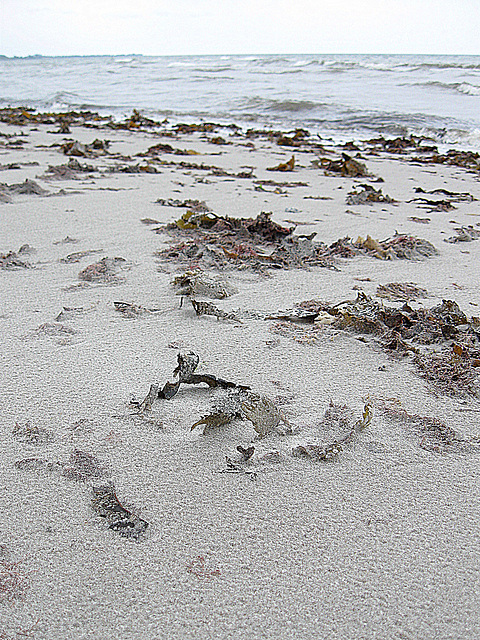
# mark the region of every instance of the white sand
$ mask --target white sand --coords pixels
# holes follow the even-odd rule
[[[239,325],[196,315],[187,303],[181,309],[168,272],[159,272],[153,252],[166,245],[140,218],[173,221],[185,211],[154,204],[156,198],[204,199],[218,215],[252,216],[270,210],[278,223],[288,219],[310,223],[296,229],[328,243],[345,236],[385,238],[402,231],[427,239],[439,249],[441,255],[422,262],[382,261],[365,256],[339,262],[339,272],[326,269],[272,271],[269,279],[248,271],[228,272],[239,293],[217,304],[223,309],[276,311],[312,297],[336,303],[356,296],[355,286],[373,296],[379,283],[413,282],[429,291],[431,297],[415,304],[431,307],[444,299],[454,299],[468,315],[480,315],[479,242],[447,244],[454,227],[480,222],[480,203],[458,203],[455,212],[429,214],[410,203],[415,187],[467,192],[480,199],[479,177],[457,167],[413,165],[400,156],[365,156],[369,171],[384,178],[382,191],[399,201],[397,205],[346,206],[345,194],[366,179],[330,177],[309,165],[315,154],[296,152],[297,168],[293,173],[270,173],[264,169],[290,157],[290,151],[258,139],[255,147],[209,145],[196,134],[169,140],[146,134],[72,128],[72,138],[89,143],[96,137],[112,139],[111,152],[133,154],[161,141],[205,153],[190,157],[164,155],[165,160],[204,162],[237,172],[245,165],[254,166],[257,178],[308,182],[309,186],[286,189],[286,195],[254,191],[251,180],[213,177],[203,172],[164,167],[161,174],[121,174],[67,181],[38,180],[47,167],[69,161],[56,148],[41,148],[63,138],[46,132],[54,126],[24,127],[27,142],[23,150],[0,149],[0,163],[37,161],[40,165],[1,172],[0,181],[10,184],[31,178],[53,193],[61,189],[80,192],[57,197],[13,196],[13,203],[0,205],[0,254],[28,243],[38,251],[30,258],[36,269],[0,272],[1,384],[0,441],[1,448],[0,543],[30,582],[23,601],[0,602],[0,637],[15,638],[18,630],[32,627],[35,640],[246,639],[399,640],[473,640],[480,636],[479,458],[473,455],[439,454],[420,448],[418,435],[376,413],[370,426],[331,464],[291,457],[290,452],[319,423],[330,400],[348,404],[359,417],[365,397],[397,397],[409,412],[438,417],[465,436],[479,435],[479,402],[434,395],[408,361],[397,361],[348,334],[326,330],[313,345],[271,333],[272,321],[249,320]],[[281,463],[253,462],[258,478],[218,473],[237,444],[247,445],[256,436],[249,422],[238,422],[205,437],[189,427],[207,412],[212,392],[203,387],[182,387],[175,399],[155,403],[152,422],[129,418],[126,404],[131,394],[141,399],[151,383],[171,381],[177,353],[172,342],[201,355],[200,370],[243,384],[271,397],[288,396],[282,410],[299,429],[297,436],[271,436],[255,444],[257,456],[276,449],[283,453]],[[75,447],[93,454],[109,465],[118,497],[151,524],[144,538],[136,542],[110,531],[90,507],[90,486],[60,476],[16,470],[14,462],[30,456],[65,462]],[[132,263],[119,286],[98,285],[63,291],[78,280],[79,271],[104,256],[120,256]],[[63,323],[78,332],[67,339],[34,336],[35,328],[54,319],[64,306],[87,309]],[[12,438],[12,428],[27,421],[56,433],[52,444],[27,445]],[[113,309],[118,300],[161,309],[163,313],[127,320]],[[102,251],[71,265],[59,262],[67,253],[97,249]],[[204,557],[207,577],[188,571],[199,556]],[[81,160],[103,168],[113,162],[101,157]],[[428,226],[409,221],[409,216],[430,217]],[[72,425],[83,418],[90,422],[74,435]],[[80,240],[77,244],[53,244],[67,236]],[[328,196],[333,200],[306,200],[305,195]],[[9,134],[20,129],[3,125],[0,130]]]

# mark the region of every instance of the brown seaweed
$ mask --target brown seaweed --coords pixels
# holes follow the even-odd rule
[[[268,167],[267,169],[268,171],[272,171],[289,172],[294,170],[295,162],[295,157],[293,154],[292,157],[287,162],[283,163],[281,163],[273,167]]]
[[[394,199],[387,195],[383,194],[381,189],[376,190],[375,188],[367,184],[361,184],[348,194],[346,198],[346,203],[349,205],[364,205],[372,203],[385,203],[389,204],[397,202]]]
[[[121,536],[132,538],[136,540],[144,533],[150,524],[121,505],[116,495],[113,484],[110,484],[97,487],[93,487],[93,497],[91,503],[93,510],[101,517],[106,519],[109,524],[109,528],[119,532]]]

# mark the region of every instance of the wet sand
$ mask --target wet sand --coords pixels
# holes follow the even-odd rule
[[[278,144],[275,137],[235,135],[233,128],[160,135],[158,129],[130,130],[91,129],[73,124],[69,134],[53,134],[57,125],[33,124],[21,127],[1,124],[0,181],[11,186],[31,179],[46,192],[40,195],[4,188],[7,202],[0,204],[0,255],[12,251],[30,268],[1,269],[1,413],[0,636],[10,638],[28,628],[34,640],[185,639],[420,639],[427,638],[472,640],[479,636],[479,455],[459,448],[424,447],[413,421],[393,419],[384,406],[400,407],[409,415],[436,417],[469,441],[480,434],[478,396],[438,394],[419,374],[411,358],[391,355],[371,336],[337,329],[327,321],[307,324],[265,319],[307,300],[320,300],[333,306],[364,293],[380,303],[377,287],[391,283],[412,283],[429,294],[409,303],[414,309],[431,307],[453,299],[468,317],[480,315],[480,241],[448,242],[462,226],[480,230],[480,175],[462,167],[417,162],[418,148],[399,154],[365,145],[351,152],[311,138],[297,148]],[[157,255],[174,241],[161,226],[176,221],[190,209],[158,204],[158,199],[199,200],[218,216],[254,218],[262,211],[272,212],[272,221],[329,245],[344,237],[383,240],[402,233],[429,241],[439,254],[423,260],[383,259],[363,251],[350,258],[335,257],[330,267],[272,268],[232,259],[219,271],[205,266],[198,254],[189,264]],[[227,392],[201,385],[182,385],[172,400],[156,399],[150,411],[138,413],[129,401],[144,399],[152,383],[174,382],[178,352],[196,352],[200,360],[197,371],[242,385],[270,399],[293,427],[293,435],[278,429],[259,439],[251,421],[239,418],[202,436],[202,427],[191,428]],[[197,316],[187,297],[182,305],[171,281],[188,268],[200,267],[211,277],[222,277],[234,293],[220,300],[199,296],[233,317]],[[332,400],[354,424],[369,402],[374,418],[330,461],[292,455],[294,448],[338,440],[335,423],[328,432],[324,416]],[[150,524],[139,538],[121,536],[91,507],[92,488],[112,481],[122,506]],[[369,176],[327,175],[319,159],[340,160],[343,151],[367,167]],[[366,183],[396,202],[347,203],[347,194]],[[106,281],[79,279],[80,272],[104,258],[119,258]],[[70,471],[74,449],[93,455],[103,469],[96,474]],[[89,146],[95,139],[111,141],[107,148],[88,148],[85,156],[66,156],[60,146],[74,140]],[[237,445],[256,447],[252,459],[227,474],[226,456],[238,461]],[[49,167],[68,163],[71,158],[92,167],[61,179]],[[183,155],[162,151],[155,157],[136,156],[158,143],[189,152]],[[126,318],[113,303],[125,302],[147,311]],[[295,155],[294,171],[267,171]],[[29,422],[38,435],[30,438],[12,430]],[[32,458],[45,461],[28,470],[14,463]],[[451,201],[440,210],[416,198]],[[125,173],[122,168],[137,165],[154,172]],[[228,145],[210,141],[221,135]]]

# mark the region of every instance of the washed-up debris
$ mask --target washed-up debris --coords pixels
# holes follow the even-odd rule
[[[226,426],[236,419],[242,420],[246,417],[243,410],[242,403],[249,398],[249,391],[244,388],[235,388],[222,391],[213,396],[210,408],[210,413],[198,420],[191,428],[192,430],[201,425],[205,425],[203,431],[203,436],[213,432],[220,427]]]
[[[153,128],[159,127],[162,124],[142,115],[137,109],[133,109],[132,115],[121,121],[114,121],[110,118],[107,123],[106,126],[113,129],[122,130],[149,131]]]
[[[36,444],[34,445],[44,444],[52,442],[55,438],[54,433],[44,428],[33,425],[28,421],[23,425],[17,423],[12,431],[12,436],[17,440],[26,444]]]
[[[428,297],[428,293],[427,290],[417,286],[413,283],[390,283],[383,285],[379,285],[375,294],[379,297],[394,301],[399,301],[404,302],[415,299]]]
[[[25,107],[9,107],[0,109],[0,121],[12,125],[22,126],[30,124],[46,124],[51,125],[66,122],[70,124],[86,125],[93,123],[97,124],[111,121],[111,116],[102,116],[95,112],[85,111],[78,112],[74,111],[57,113],[36,113],[35,108]]]
[[[376,258],[385,259],[399,259],[418,260],[431,257],[438,254],[437,249],[427,240],[404,234],[395,234],[392,238],[382,241],[378,241],[367,235],[366,239],[359,237],[354,244],[354,248],[362,250]]]
[[[157,390],[157,398],[171,400],[177,393],[181,384],[197,385],[203,383],[207,384],[211,388],[215,388],[249,390],[250,386],[240,385],[222,379],[210,374],[202,374],[194,373],[197,367],[200,359],[198,355],[191,351],[186,353],[178,353],[177,358],[177,366],[173,373],[174,376],[178,375],[178,379],[175,383],[167,382],[163,388]],[[139,411],[143,410],[146,401],[140,402],[133,400],[130,404]],[[151,406],[153,402],[152,393],[155,386],[151,386],[147,399],[147,406]]]
[[[139,153],[135,154],[140,157],[144,157],[148,156],[153,157],[157,157],[161,154],[188,155],[199,155],[199,153],[193,150],[181,149],[172,147],[170,144],[159,143],[148,148],[146,152]]]
[[[480,350],[477,346],[475,353],[476,357],[472,357],[472,352],[455,343],[450,350],[445,349],[440,353],[432,353],[426,354],[418,353],[414,354],[414,361],[417,366],[420,375],[431,384],[436,393],[454,396],[478,396],[480,392],[478,381],[478,368],[480,364]]]
[[[474,172],[480,172],[480,154],[476,152],[468,151],[449,150],[446,154],[439,154],[435,153],[431,156],[418,158],[418,157],[412,159],[418,162],[426,164],[443,164],[461,167]]]
[[[0,254],[0,268],[7,270],[29,269],[34,267],[26,259],[32,252],[32,248],[27,244],[21,246],[18,252],[11,251],[6,254]]]
[[[244,465],[232,460],[229,456],[226,456],[226,467],[218,471],[220,473],[237,474],[243,474],[247,475],[250,479],[255,480],[257,477],[257,472],[254,470],[249,468]]]
[[[415,198],[408,201],[409,202],[416,202],[421,204],[416,205],[420,208],[426,209],[428,213],[439,212],[447,212],[457,209],[450,200],[434,200],[426,198]]]
[[[84,157],[97,157],[101,155],[109,154],[108,149],[111,143],[107,140],[102,140],[96,139],[90,144],[83,144],[77,141],[70,141],[60,146],[63,152],[66,156]]]
[[[202,301],[197,301],[191,297],[191,302],[197,316],[206,315],[210,315],[216,317],[220,320],[229,320],[237,322],[241,322],[237,316],[233,311],[229,313],[217,308],[216,306],[208,302]]]
[[[153,165],[148,162],[143,164],[139,163],[135,164],[116,164],[113,166],[108,167],[108,172],[111,173],[141,174],[144,173],[159,173],[158,169]]]
[[[272,186],[284,188],[307,187],[310,185],[306,182],[302,182],[298,181],[296,182],[292,182],[284,181],[280,182],[273,180],[257,180],[252,181],[255,185],[264,186]]]
[[[422,224],[428,224],[432,221],[431,220],[430,218],[422,218],[414,216],[412,216],[407,219],[410,221]]]
[[[470,242],[476,240],[480,238],[480,229],[476,228],[470,225],[455,228],[456,235],[444,240],[448,243]]]
[[[145,315],[159,311],[158,309],[148,309],[142,306],[131,303],[115,301],[113,302],[115,310],[122,314],[125,318],[135,318],[140,316]]]
[[[72,238],[67,235],[67,236],[62,239],[63,240],[55,241],[52,243],[55,245],[72,244],[76,244],[80,241],[78,239]]]
[[[394,199],[387,195],[383,194],[381,189],[376,190],[375,188],[367,184],[361,184],[348,194],[346,198],[346,203],[349,205],[364,205],[372,203],[387,203],[389,204],[397,202]]]
[[[265,396],[251,393],[241,406],[242,410],[246,418],[251,421],[255,430],[260,438],[264,437],[275,431],[285,434],[292,434],[293,428],[283,413],[278,408],[272,400]],[[283,423],[283,427],[279,426]]]
[[[102,477],[109,474],[107,468],[96,457],[81,450],[75,449],[71,455],[69,461],[63,465],[62,476],[68,479],[85,482],[89,479]]]
[[[371,176],[365,164],[358,161],[346,154],[342,152],[342,159],[336,160],[331,160],[324,157],[317,160],[313,161],[314,165],[324,169],[325,175],[337,174],[346,177],[369,177]]]
[[[156,229],[156,233],[165,233],[178,240],[171,247],[157,252],[156,256],[166,261],[183,262],[204,268],[211,267],[222,269],[228,266],[242,266],[253,269],[261,269],[265,267],[278,268],[321,266],[333,268],[333,261],[324,245],[312,243],[313,236],[293,236],[294,227],[286,228],[272,221],[270,212],[263,212],[255,218],[231,218],[227,216],[215,216],[211,214],[198,214],[189,216],[187,222],[184,217],[175,223]]]
[[[298,307],[291,310],[283,311],[273,315],[269,315],[265,317],[265,320],[280,320],[292,322],[300,324],[313,324],[319,314],[318,310],[312,312],[302,308]]]
[[[324,431],[332,429],[343,432],[334,441],[327,444],[315,444],[299,445],[292,450],[292,455],[299,457],[307,457],[317,461],[334,461],[343,450],[343,446],[350,444],[353,440],[356,434],[366,429],[371,423],[373,415],[370,399],[365,402],[362,418],[358,420],[352,425],[350,419],[350,411],[346,405],[337,405],[331,401],[329,406],[319,427]]]
[[[405,137],[398,137],[394,139],[385,139],[384,136],[364,141],[364,143],[375,150],[382,150],[391,153],[404,153],[408,150],[413,150],[423,152],[436,152],[438,151],[437,147],[424,145],[421,143],[431,140],[423,136],[417,137],[412,135],[407,138]]]
[[[124,258],[118,257],[111,258],[109,257],[105,257],[97,263],[89,265],[79,273],[78,278],[83,281],[97,283],[108,283],[110,284],[120,282],[119,274],[121,270],[127,268],[127,262]]]
[[[76,158],[72,157],[67,164],[53,165],[49,165],[43,177],[50,180],[55,179],[55,180],[66,179],[78,179],[78,174],[88,173],[92,173],[96,171],[95,166],[86,163],[82,164]]]
[[[295,162],[295,157],[293,154],[292,157],[287,162],[283,163],[281,163],[273,167],[268,167],[267,170],[270,171],[274,171],[289,172],[294,170]]]
[[[218,276],[213,276],[199,270],[190,270],[174,278],[172,285],[177,291],[177,295],[188,296],[198,296],[207,297],[215,299],[223,299],[239,292],[237,289],[228,283],[225,279]]]
[[[137,539],[144,533],[150,524],[122,506],[117,497],[115,492],[114,485],[111,483],[103,486],[93,487],[93,496],[91,504],[94,511],[101,517],[106,519],[109,524],[109,528],[119,532],[121,536]]]
[[[231,415],[224,413],[218,412],[220,413],[214,413],[204,416],[199,420],[192,425],[191,430],[192,431],[197,427],[204,424],[203,435],[206,435],[220,427],[225,426],[231,422],[232,422],[233,418]]]
[[[442,188],[440,188],[428,191],[420,187],[417,187],[413,190],[417,193],[422,193],[426,194],[435,195],[447,196],[450,201],[457,202],[472,202],[478,200],[468,192],[452,192]]]
[[[437,417],[409,413],[402,405],[400,400],[396,398],[380,398],[375,400],[375,408],[391,420],[404,424],[409,425],[420,438],[420,447],[428,451],[439,453],[480,453],[480,437],[476,436],[464,439],[460,434]]]
[[[241,457],[241,462],[246,462],[251,459],[255,451],[255,447],[254,446],[250,446],[245,448],[240,445],[239,444],[236,448],[239,453]]]
[[[158,198],[154,203],[159,204],[162,206],[166,206],[178,208],[186,208],[196,213],[208,212],[211,211],[210,207],[203,201],[192,199],[180,200],[171,198],[167,199],[162,198]]]
[[[61,263],[65,263],[67,264],[80,262],[83,258],[99,253],[103,251],[102,249],[96,249],[98,250],[92,249],[94,250],[88,250],[71,253],[64,257],[59,260]]]
[[[480,366],[480,322],[475,318],[468,319],[455,302],[450,300],[443,300],[441,304],[430,308],[414,310],[406,303],[400,309],[384,307],[360,291],[355,301],[343,302],[332,307],[329,312],[337,318],[332,327],[364,334],[371,334],[388,354],[401,356],[412,355],[421,376],[431,383],[434,390],[451,395],[479,395],[477,370]]]
[[[6,194],[8,197],[10,194],[19,195],[34,195],[45,196],[49,192],[34,181],[29,179],[25,179],[24,183],[12,184],[0,183],[0,193]]]

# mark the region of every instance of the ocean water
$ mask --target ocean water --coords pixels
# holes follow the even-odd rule
[[[136,107],[150,117],[180,121],[207,120],[226,123],[232,122],[251,128],[280,128],[285,130],[301,127],[336,141],[359,140],[378,135],[388,137],[414,134],[428,136],[442,146],[480,150],[480,56],[372,55],[299,55],[147,56],[126,56],[0,58],[0,106],[24,105],[54,111],[87,109],[122,117]]]

